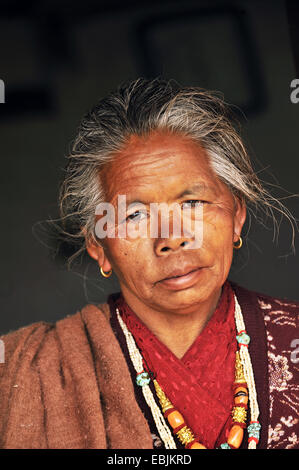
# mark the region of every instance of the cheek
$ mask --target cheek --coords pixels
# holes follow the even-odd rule
[[[233,235],[233,219],[231,211],[226,210],[222,208],[214,207],[208,210],[204,216],[203,225],[203,240],[207,245],[212,244],[218,251],[227,250],[227,247],[232,245]]]
[[[120,278],[129,280],[132,279],[143,279],[141,275],[146,271],[146,266],[150,266],[150,262],[146,263],[153,248],[147,245],[151,244],[146,240],[140,240],[117,239],[109,240],[106,246],[107,257],[113,266],[116,273]]]
[[[214,267],[213,274],[220,278],[223,283],[228,276],[233,256],[233,218],[231,212],[217,208],[212,209],[204,219],[203,243],[203,247],[209,255]]]
[[[127,265],[130,266],[132,259],[134,255],[127,245],[125,245],[122,240],[116,239],[112,240],[114,241],[109,240],[106,245],[107,248],[106,253],[109,260],[114,267],[115,270],[118,270]]]

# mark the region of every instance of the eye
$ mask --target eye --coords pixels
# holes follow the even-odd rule
[[[197,205],[195,204],[202,204],[206,203],[206,201],[200,200],[187,200],[189,201],[184,201],[182,204],[183,209],[185,207],[193,208]]]
[[[140,221],[146,217],[147,215],[146,213],[139,210],[138,210],[133,213],[127,216],[126,220],[129,221],[139,222]]]

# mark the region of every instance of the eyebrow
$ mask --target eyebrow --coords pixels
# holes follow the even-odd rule
[[[208,186],[204,183],[199,182],[201,183],[196,183],[196,184],[189,188],[187,188],[181,193],[176,196],[176,200],[177,199],[190,195],[194,194],[199,191],[212,191],[214,194],[214,189],[209,186]]]

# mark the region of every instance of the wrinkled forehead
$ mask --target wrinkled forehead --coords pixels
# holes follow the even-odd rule
[[[211,168],[207,152],[197,143],[186,137],[163,133],[154,133],[148,136],[130,136],[124,148],[113,155],[112,161],[105,166],[101,173],[101,180],[107,202],[111,201],[120,194],[125,194],[129,199],[143,196],[159,201],[173,197],[181,191],[187,190],[195,186],[203,192],[208,192],[218,197],[226,186],[222,183]]]

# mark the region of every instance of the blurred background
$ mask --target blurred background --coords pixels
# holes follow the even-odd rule
[[[86,0],[77,4],[68,0],[46,0],[18,2],[11,0],[2,0],[0,16],[0,77],[5,85],[5,103],[0,103],[1,201],[2,239],[0,295],[1,303],[0,332],[4,333],[39,320],[52,322],[74,313],[86,304],[104,302],[110,292],[119,291],[116,278],[103,279],[93,260],[83,259],[81,264],[68,271],[59,260],[54,260],[49,256],[46,244],[38,234],[39,221],[57,217],[57,195],[69,149],[82,115],[101,98],[124,81],[142,76],[149,78],[159,76],[176,79],[179,83],[221,91],[227,101],[235,104],[242,112],[243,133],[260,178],[272,185],[274,194],[285,198],[285,204],[295,217],[299,216],[298,198],[288,196],[298,193],[299,157],[298,153],[299,105],[290,100],[292,79],[299,78],[298,64],[299,26],[298,2],[281,0],[201,1],[178,0],[148,1],[110,0],[104,1]],[[282,219],[277,242],[273,241],[273,224],[266,220],[264,226],[251,218],[243,231],[244,245],[236,255],[230,275],[231,279],[247,288],[275,296],[299,300],[299,254],[292,254],[292,226]],[[295,233],[295,246],[298,251],[298,233]]]

